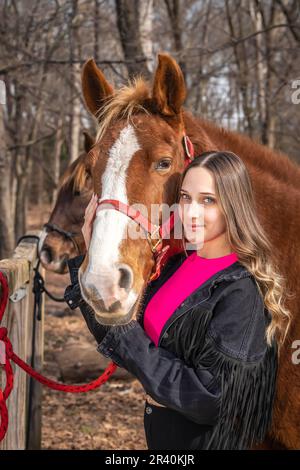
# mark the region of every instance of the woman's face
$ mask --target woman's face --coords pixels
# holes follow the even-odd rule
[[[179,211],[184,230],[184,234],[187,240],[198,248],[202,247],[204,243],[213,240],[226,232],[226,223],[225,218],[218,204],[215,192],[215,186],[214,179],[211,173],[204,168],[194,167],[187,171],[181,186],[179,204]]]

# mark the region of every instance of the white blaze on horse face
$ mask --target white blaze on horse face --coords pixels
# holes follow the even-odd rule
[[[109,272],[115,263],[120,262],[119,251],[120,244],[124,238],[127,231],[127,226],[131,219],[121,212],[111,209],[99,211],[96,216],[93,227],[93,231],[89,251],[89,262],[86,273],[87,272],[103,275],[105,271]],[[121,131],[119,137],[110,150],[106,168],[102,176],[102,189],[101,200],[106,199],[115,199],[124,203],[128,204],[126,185],[128,167],[133,156],[140,148],[133,126],[129,125]]]

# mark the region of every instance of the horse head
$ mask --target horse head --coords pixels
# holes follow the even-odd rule
[[[83,94],[88,108],[98,120],[99,127],[95,144],[87,157],[87,166],[93,182],[93,191],[98,194],[99,200],[115,200],[127,207],[138,206],[146,219],[151,220],[152,207],[164,205],[170,206],[176,202],[179,180],[185,164],[184,129],[182,107],[186,94],[186,89],[182,73],[176,61],[167,54],[160,54],[152,86],[139,77],[127,85],[115,91],[92,59],[88,60],[83,68],[82,79]],[[146,237],[133,237],[138,225],[129,217],[121,211],[98,207],[95,217],[90,245],[84,261],[79,270],[79,281],[83,297],[95,311],[98,321],[105,324],[115,324],[126,323],[136,315],[140,298],[146,281],[154,265],[153,253]],[[161,210],[157,216],[161,218]]]

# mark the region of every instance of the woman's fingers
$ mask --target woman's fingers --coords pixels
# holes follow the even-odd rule
[[[86,246],[87,249],[89,249],[90,239],[91,241],[92,229],[93,221],[95,217],[97,207],[97,203],[98,197],[94,193],[85,211],[84,222],[82,227],[82,231]]]
[[[86,212],[89,211],[89,210],[94,204],[97,199],[97,197],[93,192],[93,194],[86,208]]]
[[[86,212],[88,209],[92,204],[95,198],[95,194],[93,193],[89,202],[86,208]]]
[[[90,214],[91,220],[92,222],[95,218],[97,208],[98,204],[98,200],[97,195],[94,200],[90,209]]]
[[[95,213],[95,210],[97,206],[97,195],[94,195],[93,193],[93,195],[85,210],[85,219],[89,219],[92,218]]]

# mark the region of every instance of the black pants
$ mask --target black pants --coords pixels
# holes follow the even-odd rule
[[[156,406],[146,401],[144,411],[144,423],[145,433],[148,449],[153,450],[190,450],[203,449],[208,440],[212,430],[212,426],[207,426],[198,424],[188,419],[180,413],[169,408]]]

